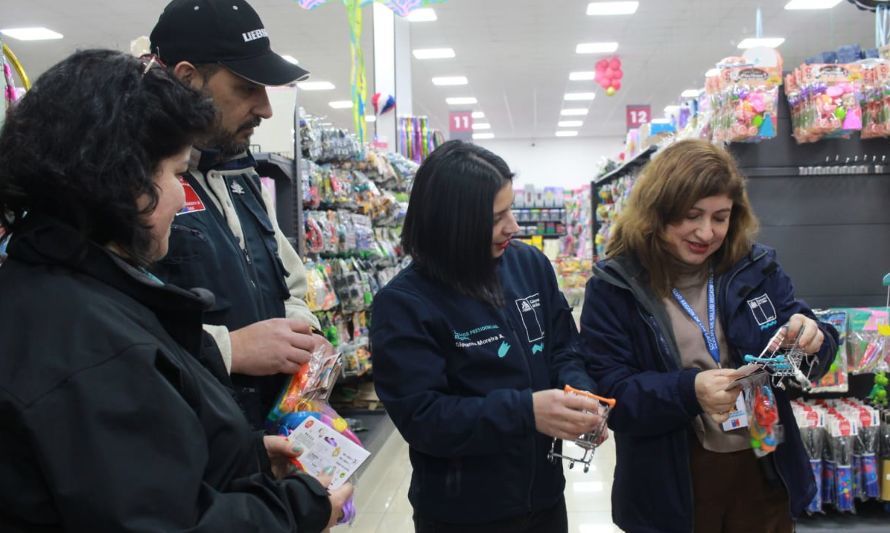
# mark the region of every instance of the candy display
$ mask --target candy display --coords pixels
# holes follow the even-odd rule
[[[566,223],[566,236],[563,240],[560,252],[560,257],[569,257],[588,260],[592,259],[593,251],[591,232],[592,228],[591,223],[592,212],[591,201],[591,186],[586,185],[565,195]]]
[[[595,214],[597,218],[598,229],[595,239],[595,255],[599,257],[604,256],[606,244],[611,234],[614,224],[625,205],[639,173],[630,173],[624,176],[602,185],[597,188],[598,200],[597,210]]]

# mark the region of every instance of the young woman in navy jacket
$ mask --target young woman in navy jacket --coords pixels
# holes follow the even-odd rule
[[[725,430],[722,424],[736,408],[741,389],[732,385],[744,354],[759,354],[779,326],[787,325],[789,338],[797,338],[808,355],[813,377],[823,374],[832,361],[837,347],[837,334],[831,326],[815,321],[811,309],[795,298],[791,281],[776,261],[775,252],[752,241],[758,224],[749,204],[744,181],[729,153],[702,140],[679,141],[662,152],[642,171],[608,245],[605,260],[598,263],[586,290],[581,330],[591,355],[591,372],[603,393],[618,400],[608,422],[616,437],[617,461],[612,496],[613,520],[628,532],[776,532],[793,531],[792,517],[798,515],[815,494],[815,485],[785,391],[774,389],[785,439],[775,452],[759,460],[752,453],[747,428]]]
[[[597,427],[601,417],[581,411],[597,409],[590,400],[567,396],[556,388],[566,384],[591,391],[594,385],[580,359],[578,332],[549,262],[538,250],[512,240],[519,228],[511,210],[513,199],[512,174],[502,158],[471,144],[452,140],[433,152],[416,173],[403,232],[402,245],[414,261],[375,297],[371,333],[376,390],[399,431],[409,444],[413,473],[409,492],[417,531],[567,532],[562,466],[546,459],[553,437],[572,439]]]

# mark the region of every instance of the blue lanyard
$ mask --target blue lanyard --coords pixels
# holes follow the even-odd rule
[[[713,271],[709,275],[707,284],[708,292],[708,310],[709,330],[706,330],[703,324],[692,307],[680,293],[676,288],[672,289],[672,295],[677,302],[701,330],[707,349],[714,361],[720,366],[720,354],[719,345],[716,336],[716,310],[714,280]]]

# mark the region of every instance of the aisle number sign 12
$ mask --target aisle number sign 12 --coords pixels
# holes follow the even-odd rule
[[[472,138],[473,126],[473,122],[472,111],[451,111],[449,119],[450,139],[468,140]]]
[[[651,105],[626,105],[626,124],[628,130],[638,128],[643,124],[649,123],[651,120]]]

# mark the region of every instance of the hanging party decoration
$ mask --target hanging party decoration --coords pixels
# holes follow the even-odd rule
[[[446,0],[342,0],[347,10],[350,32],[350,45],[352,60],[352,109],[356,135],[360,142],[364,142],[367,131],[365,116],[367,89],[363,51],[361,44],[363,25],[362,7],[375,1],[384,5],[393,11],[397,15],[404,17],[414,10],[423,7],[444,2]],[[312,10],[324,4],[329,0],[295,0],[302,9]],[[377,114],[386,112],[388,108]]]
[[[613,96],[617,91],[621,89],[623,76],[622,65],[620,58],[616,56],[602,59],[596,63],[596,75],[595,80],[606,92],[607,96]]]
[[[394,96],[386,93],[376,93],[372,96],[371,103],[377,116],[384,114],[394,109],[396,104]]]

